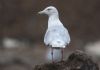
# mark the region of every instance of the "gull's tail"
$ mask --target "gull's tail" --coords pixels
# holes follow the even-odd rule
[[[52,47],[59,48],[65,48],[65,43],[63,41],[59,40],[55,40],[51,42]]]

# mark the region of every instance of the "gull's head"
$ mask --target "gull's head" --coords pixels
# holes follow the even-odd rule
[[[37,12],[40,14],[45,14],[49,16],[54,15],[58,15],[58,13],[57,9],[53,6],[48,6],[50,7],[46,7],[43,11]]]

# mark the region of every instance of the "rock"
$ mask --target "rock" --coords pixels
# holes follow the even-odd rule
[[[52,63],[48,63],[40,65],[36,65],[34,69],[35,70],[99,70],[99,68],[97,64],[95,63],[94,62],[91,58],[90,56],[89,56],[85,53],[81,51],[77,50],[71,54],[70,55],[68,59],[63,61]]]

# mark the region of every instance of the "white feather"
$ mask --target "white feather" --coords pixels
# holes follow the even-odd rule
[[[48,15],[49,17],[48,24],[48,28],[44,37],[44,43],[47,45],[51,45],[53,47],[58,47],[65,48],[67,44],[68,45],[70,42],[70,37],[68,31],[63,25],[59,19],[59,15],[57,9],[55,7],[51,6],[50,6],[46,8],[42,11],[38,13],[43,13]]]

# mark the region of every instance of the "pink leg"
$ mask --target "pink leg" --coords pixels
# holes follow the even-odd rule
[[[53,48],[51,46],[51,53],[52,59],[52,63],[54,63],[53,56]]]
[[[61,47],[61,52],[62,56],[61,57],[61,61],[63,61],[63,53],[64,49],[62,48]]]

